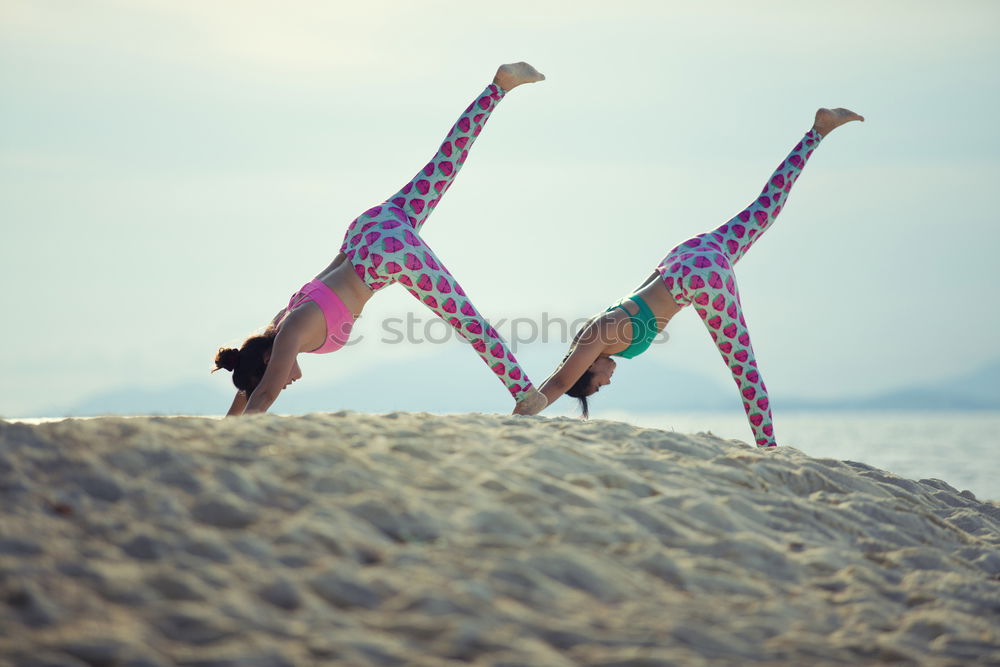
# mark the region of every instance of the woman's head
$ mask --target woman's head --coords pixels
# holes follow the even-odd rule
[[[233,383],[237,389],[250,393],[257,387],[264,375],[277,331],[274,327],[270,327],[264,333],[249,337],[239,349],[231,348],[219,348],[215,360],[216,370],[224,369],[233,372]]]
[[[608,356],[599,356],[580,377],[577,381],[565,394],[578,399],[581,405],[582,415],[585,419],[589,417],[588,397],[599,391],[600,387],[611,384],[611,378],[616,367],[616,362]]]

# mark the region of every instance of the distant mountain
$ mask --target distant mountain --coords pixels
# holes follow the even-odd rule
[[[346,409],[369,412],[422,411],[441,413],[468,412],[510,412],[511,400],[488,369],[459,344],[446,346],[435,356],[405,361],[405,372],[396,372],[394,362],[368,368],[320,386],[305,381],[284,391],[272,409],[277,413],[295,414]],[[673,368],[653,358],[640,363],[620,362],[612,386],[592,397],[592,413],[598,417],[603,410],[638,412],[701,411],[740,409],[739,396],[728,383],[719,384],[696,373]],[[780,407],[785,410],[1000,410],[1000,360],[971,373],[927,385],[906,387],[867,396],[831,400],[783,399]],[[227,388],[223,391],[219,383],[208,379],[155,388],[133,387],[97,394],[79,403],[41,412],[37,416],[147,415],[154,414],[218,415],[224,413],[232,398]],[[536,348],[520,355],[528,368],[549,369],[554,366],[563,350]],[[576,400],[563,399],[545,414],[577,414]]]
[[[945,388],[957,395],[967,395],[987,402],[995,406],[1000,406],[1000,361],[996,361],[970,373],[963,375],[944,383]]]
[[[99,393],[71,406],[42,411],[38,416],[91,416],[112,414],[117,415],[204,415],[225,413],[232,399],[216,387],[204,382],[192,381],[158,388],[128,387]]]
[[[280,412],[303,412],[348,409],[371,412],[385,412],[397,410],[437,412],[510,412],[513,406],[510,397],[487,367],[463,346],[456,345],[447,347],[433,357],[405,361],[405,372],[399,373],[389,364],[373,367],[322,386],[294,386],[275,408]],[[596,409],[643,411],[717,409],[739,404],[732,392],[697,374],[669,369],[655,360],[645,363],[621,363],[614,377],[614,385],[595,396],[593,403]],[[538,347],[520,356],[526,368],[552,370],[564,351],[561,347],[548,353]],[[576,400],[562,399],[551,414],[577,414]]]
[[[823,401],[804,399],[783,401],[782,408],[788,410],[905,410],[924,411],[947,410],[1000,410],[1000,359],[974,371],[935,383],[901,388],[876,394],[854,398]]]
[[[435,356],[405,360],[405,372],[398,372],[393,362],[373,366],[319,386],[307,378],[282,393],[271,410],[280,413],[295,414],[346,409],[368,412],[421,411],[440,413],[469,412],[509,413],[513,406],[510,397],[487,367],[460,344],[444,346]],[[591,411],[624,410],[643,412],[661,412],[669,410],[710,410],[730,408],[739,405],[735,392],[695,373],[670,368],[653,359],[640,363],[621,362],[614,378],[614,384],[594,397]],[[43,411],[36,416],[71,416],[175,414],[200,415],[224,413],[232,399],[227,385],[214,378],[154,388],[131,387],[97,394],[79,403]],[[527,368],[552,369],[565,350],[560,347],[541,344],[519,355]],[[578,414],[577,401],[562,399],[548,414]]]

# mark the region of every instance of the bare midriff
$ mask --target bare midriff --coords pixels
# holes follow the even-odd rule
[[[643,299],[655,315],[658,325],[658,331],[662,331],[671,318],[683,307],[677,304],[667,288],[658,272],[653,272],[635,293]],[[637,305],[626,300],[623,305],[633,314],[639,311]]]
[[[356,318],[359,317],[365,305],[374,293],[368,287],[357,275],[353,266],[342,252],[316,277],[330,288],[343,302]]]

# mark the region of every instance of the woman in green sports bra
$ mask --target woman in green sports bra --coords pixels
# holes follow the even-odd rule
[[[618,309],[627,315],[632,326],[631,343],[626,349],[619,352],[611,352],[610,355],[630,359],[640,354],[646,350],[660,330],[656,316],[646,302],[638,293],[634,293],[619,303],[608,308],[606,312],[611,312]],[[634,314],[624,305],[624,301],[631,301],[639,309]]]
[[[697,312],[730,371],[738,388],[756,444],[765,448],[776,445],[768,394],[754,354],[741,305],[733,267],[772,224],[785,205],[788,193],[816,148],[832,130],[847,122],[865,120],[859,115],[844,108],[828,109],[817,110],[813,125],[771,175],[757,198],[733,218],[715,229],[687,240],[671,250],[642,285],[631,295],[589,321],[577,335],[566,358],[540,388],[550,406],[563,393],[581,399],[584,417],[588,415],[587,398],[609,382],[616,366],[611,356],[634,357],[646,350],[654,337],[680,309],[690,305]],[[528,415],[527,410],[519,407],[515,412]]]
[[[584,417],[589,416],[587,397],[610,383],[616,364],[612,357],[633,358],[646,351],[656,336],[683,306],[676,302],[666,287],[658,272],[653,272],[634,292],[587,322],[574,338],[571,349],[556,372],[542,385],[541,391],[553,401],[564,393],[581,401]]]

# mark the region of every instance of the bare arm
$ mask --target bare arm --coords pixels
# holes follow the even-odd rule
[[[244,414],[248,404],[250,397],[246,391],[242,390],[238,390],[228,411],[225,417],[239,416]],[[283,308],[274,317],[271,322],[271,326],[276,326],[288,310]]]
[[[263,378],[250,396],[243,414],[254,414],[266,412],[276,399],[286,384],[299,350],[298,337],[288,333],[291,327],[283,327],[276,337]]]
[[[246,392],[241,390],[238,390],[231,405],[226,415],[227,417],[234,416],[238,416],[243,414],[247,404],[248,398]]]
[[[596,341],[589,343],[578,343],[573,346],[569,355],[552,374],[543,383],[540,390],[551,404],[571,388],[584,373],[603,352],[605,346]]]
[[[601,334],[607,324],[605,318],[600,318],[588,325],[575,340],[567,356],[550,376],[541,385],[540,390],[550,405],[571,388],[598,357],[605,352],[608,343]],[[523,414],[516,409],[515,414]]]

